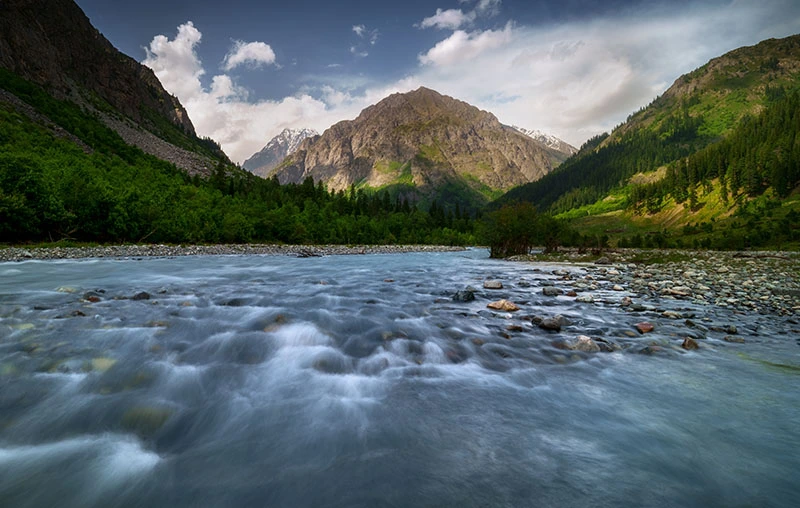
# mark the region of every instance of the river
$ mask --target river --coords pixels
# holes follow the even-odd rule
[[[543,285],[561,285],[564,273],[582,274],[583,267],[499,262],[478,251],[299,258],[284,256],[210,256],[118,260],[32,261],[0,264],[0,507],[339,507],[632,507],[797,506],[800,490],[800,347],[771,316],[735,315],[729,310],[680,302],[681,310],[697,322],[737,326],[745,344],[728,343],[713,331],[698,339],[700,350],[681,350],[682,327],[660,321],[658,312],[680,303],[666,299],[636,313],[602,299],[610,290],[599,288],[593,305],[541,294]],[[602,339],[622,350],[596,353],[565,350],[559,344],[581,335]],[[535,317],[566,316],[561,332],[539,329]],[[520,312],[492,312],[486,303],[502,298],[518,303]],[[469,286],[477,288],[475,301],[453,301],[452,294]],[[655,332],[640,336],[633,326],[645,318],[657,324]],[[501,280],[504,290],[483,290],[486,279]]]

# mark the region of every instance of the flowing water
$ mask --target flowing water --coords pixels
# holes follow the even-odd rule
[[[634,324],[646,318],[656,322],[656,312],[635,314],[610,303],[580,304],[568,297],[544,297],[541,286],[560,283],[554,269],[580,273],[584,269],[491,261],[484,250],[467,252],[323,257],[216,256],[167,259],[30,262],[0,264],[0,507],[365,506],[551,506],[555,507],[618,506],[797,506],[800,491],[800,349],[777,318],[737,316],[712,307],[692,307],[695,321],[711,323],[737,323],[747,344],[729,344],[711,332],[696,352],[681,351],[679,325],[660,324],[651,335],[631,337]],[[554,345],[583,334],[623,345],[622,351],[595,353],[566,351]],[[475,302],[455,302],[451,294],[469,285],[480,288],[486,278],[503,280],[505,290],[478,292]],[[544,331],[531,322],[532,316],[565,315],[570,323],[560,332]],[[485,304],[501,297],[517,302],[523,309],[513,314],[490,311]],[[656,355],[635,354],[653,341],[663,346]],[[150,299],[130,298],[146,291]]]

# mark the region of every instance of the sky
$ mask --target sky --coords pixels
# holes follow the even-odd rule
[[[321,132],[336,122],[355,118],[361,110],[390,94],[428,87],[494,113],[502,123],[551,133],[578,147],[591,136],[610,130],[665,91],[676,78],[737,47],[800,33],[800,2],[796,0],[408,0],[398,2],[351,0],[295,0],[282,2],[251,0],[76,0],[97,29],[121,51],[152,68],[163,84],[186,108],[199,135],[216,139],[234,162],[242,163],[285,128],[313,128]]]

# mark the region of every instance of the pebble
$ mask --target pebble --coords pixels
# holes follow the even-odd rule
[[[655,328],[653,324],[649,322],[640,322],[635,325],[636,329],[642,334],[652,332]]]

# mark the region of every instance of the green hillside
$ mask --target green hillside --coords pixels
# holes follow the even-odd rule
[[[514,189],[499,199],[495,205],[517,201],[533,202],[539,209],[572,221],[579,232],[617,234],[625,245],[624,233],[631,230],[671,237],[673,245],[684,232],[694,232],[691,225],[716,220],[717,232],[747,223],[728,219],[738,213],[747,214],[748,203],[761,196],[772,196],[764,202],[777,202],[778,218],[787,217],[788,225],[780,234],[764,232],[735,235],[706,235],[700,239],[702,245],[735,248],[796,242],[795,200],[790,197],[800,180],[800,36],[795,36],[733,51],[678,79],[672,87],[647,107],[632,115],[609,135],[598,136],[586,143],[580,152],[542,180]],[[773,220],[767,230],[781,221]]]

